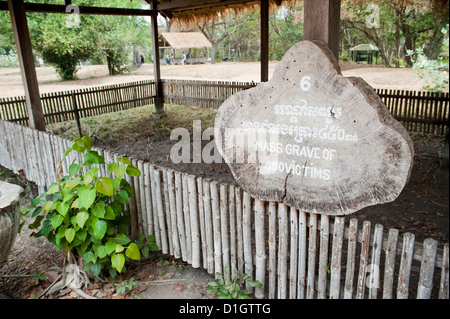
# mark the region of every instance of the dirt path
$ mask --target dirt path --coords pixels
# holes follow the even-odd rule
[[[145,64],[135,71],[109,77],[106,65],[94,65],[80,67],[77,76],[79,80],[61,82],[53,67],[36,68],[39,83],[40,93],[73,90],[91,87],[153,79],[153,64]],[[161,66],[162,78],[171,79],[183,79],[204,80],[260,82],[260,64],[256,62],[221,62],[223,63],[210,64]],[[414,70],[406,68],[391,68],[379,67],[350,63],[341,63],[341,69],[344,76],[354,76],[362,78],[375,88],[403,89],[412,90],[420,90],[424,84]],[[20,68],[0,68],[0,98],[19,96],[24,94],[20,72]],[[278,62],[271,61],[269,65],[269,77],[273,74]]]

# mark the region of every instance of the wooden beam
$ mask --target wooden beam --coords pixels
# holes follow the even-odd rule
[[[261,53],[261,82],[267,82],[269,77],[269,0],[261,0],[261,8],[260,6],[261,14],[261,49],[260,47]]]
[[[25,94],[29,120],[29,126],[40,131],[45,131],[45,124],[41,102],[37,77],[35,67],[31,41],[27,22],[23,0],[8,0],[8,4],[17,51]]]
[[[82,6],[77,6],[80,10],[80,14],[93,15],[109,15],[132,16],[146,16],[157,15],[157,11],[151,10],[140,9],[120,8],[98,7]],[[58,5],[35,3],[25,3],[24,6],[26,12],[50,13],[54,13],[71,14],[71,12],[66,12],[66,5]],[[0,10],[8,10],[7,3],[4,1],[0,1]]]
[[[327,44],[337,58],[339,57],[339,36],[340,14],[341,0],[304,0],[304,40],[321,40]]]
[[[153,65],[154,71],[154,77],[156,90],[155,95],[155,108],[158,115],[164,113],[164,100],[162,83],[161,79],[160,62],[160,58],[158,40],[158,31],[157,16],[151,16],[152,40]],[[153,10],[157,10],[157,1],[153,0],[151,5]]]

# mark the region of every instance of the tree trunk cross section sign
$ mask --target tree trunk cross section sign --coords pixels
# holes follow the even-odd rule
[[[236,93],[222,104],[218,111],[215,122],[215,140],[217,149],[230,167],[234,177],[244,190],[256,199],[282,202],[304,211],[321,214],[336,215],[350,214],[367,206],[389,202],[395,200],[409,179],[413,161],[413,144],[406,129],[390,115],[388,110],[374,90],[361,78],[346,78],[342,76],[336,59],[325,43],[318,41],[303,41],[293,46],[285,55],[269,82],[262,83],[256,87]]]

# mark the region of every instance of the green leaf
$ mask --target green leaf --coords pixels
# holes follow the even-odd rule
[[[99,220],[93,225],[94,235],[96,237],[100,240],[103,238],[106,232],[107,228],[107,224],[105,221],[101,220]]]
[[[93,252],[91,251],[87,251],[89,252],[86,252],[83,256],[85,263],[93,262],[92,261],[93,257],[95,256]]]
[[[130,176],[140,176],[141,174],[140,170],[135,167],[132,165],[128,165],[126,169],[126,173]]]
[[[82,138],[78,138],[74,140],[74,145],[73,143],[72,149],[80,153],[82,153],[86,150],[90,151],[92,146],[92,141],[90,137],[85,135]]]
[[[31,202],[31,206],[34,207],[35,207],[43,202],[43,200],[39,197],[34,198]]]
[[[77,223],[80,228],[83,228],[85,224],[89,217],[89,214],[86,212],[82,211],[77,214],[76,219]]]
[[[87,236],[87,230],[83,229],[85,230],[78,230],[76,234],[76,237],[82,241],[84,242],[86,240]]]
[[[26,216],[27,217],[34,217],[38,215],[42,211],[43,207],[42,206],[38,206],[36,207],[31,210],[30,211]]]
[[[65,230],[65,236],[66,240],[70,243],[72,242],[74,238],[76,233],[74,229],[73,228],[69,228]]]
[[[65,184],[64,188],[70,190],[71,190],[77,186],[78,186],[82,178],[78,177],[76,178],[75,178],[68,180]]]
[[[115,196],[118,201],[123,204],[127,204],[129,200],[129,197],[127,191],[123,190],[120,190]]]
[[[92,140],[89,136],[85,135],[80,139],[81,140],[85,148],[89,151],[91,150],[92,144]]]
[[[54,214],[51,219],[51,224],[54,229],[57,229],[62,223],[64,219],[64,217],[58,214]]]
[[[149,235],[147,238],[148,244],[148,248],[149,246],[150,251],[158,251],[160,250],[156,243],[156,239],[155,235]]]
[[[91,183],[94,179],[94,177],[89,175],[90,176],[85,176],[84,181],[84,185],[87,185]]]
[[[79,187],[78,190],[79,197],[78,208],[82,208],[89,209],[92,204],[94,203],[96,196],[96,190],[92,188],[88,187]]]
[[[47,213],[51,210],[54,203],[52,202],[54,201],[48,201],[44,204],[43,209],[43,210],[47,212]]]
[[[249,286],[257,288],[259,288],[263,287],[263,284],[260,282],[258,281],[248,280],[246,281],[249,285]]]
[[[95,184],[95,189],[100,193],[110,197],[114,195],[113,186],[110,178],[108,177],[101,177]]]
[[[125,262],[125,256],[124,258],[123,254],[117,254],[113,253],[111,257],[111,263],[114,268],[120,273],[123,267]]]
[[[67,203],[59,202],[60,201],[56,202],[56,209],[58,212],[60,214],[65,217],[67,213],[70,208],[70,204],[66,202]]]
[[[62,157],[61,162],[64,161],[64,160],[73,149],[74,148],[70,147],[65,151],[63,158]]]
[[[108,252],[105,246],[101,245],[103,246],[99,246],[97,252],[98,256],[100,259],[103,258],[108,255]]]
[[[60,186],[61,185],[54,183],[49,187],[48,191],[47,189],[47,194],[53,194],[57,192],[58,190],[59,192]]]
[[[114,241],[119,244],[124,245],[128,244],[130,241],[130,239],[124,234],[117,234],[115,238],[113,238]]]
[[[149,248],[148,246],[143,246],[145,247],[142,247],[141,251],[143,256],[146,258],[148,258],[150,249]]]
[[[128,193],[128,197],[129,197],[133,196],[134,192],[133,189],[129,183],[124,179],[122,179],[121,182],[122,189],[126,191]]]
[[[63,200],[63,202],[68,202],[73,199],[73,198],[75,195],[71,193],[64,195]]]
[[[93,177],[97,175],[100,170],[99,167],[92,167],[92,168],[88,170],[85,174],[85,176],[93,176]]]
[[[118,161],[123,163],[127,165],[131,165],[131,163],[129,159],[130,158],[123,157],[122,158],[118,158]]]
[[[69,173],[70,177],[71,177],[77,174],[81,168],[81,166],[77,164],[74,163],[70,165],[69,169]]]
[[[110,220],[115,220],[115,214],[113,210],[110,206],[107,206],[106,209],[106,214],[104,218]]]
[[[104,218],[106,212],[105,207],[105,202],[103,201],[99,201],[99,202],[95,204],[92,208],[92,214],[97,217],[100,218]]]
[[[116,176],[117,178],[122,179],[124,176],[126,172],[127,165],[120,165],[116,163],[112,163],[110,166],[111,170]],[[111,165],[114,164],[116,165]]]
[[[37,216],[34,222],[27,227],[30,229],[38,229],[41,225],[41,221],[46,217],[42,215],[39,216]]]
[[[97,263],[89,262],[90,263],[86,263],[84,268],[85,270],[89,270],[96,276],[98,276],[99,275],[102,268],[102,264],[101,263]]]
[[[114,171],[112,170],[120,164],[114,163],[110,163],[107,168],[107,171],[112,172]]]
[[[90,151],[86,153],[85,157],[85,161],[83,165],[88,166],[92,164],[104,164],[104,159],[103,157],[99,155],[97,151]]]
[[[125,252],[127,257],[134,260],[140,260],[141,255],[138,247],[135,243],[131,243],[127,249],[126,248],[126,252]]]
[[[105,248],[108,254],[108,255],[112,253],[116,250],[116,247],[118,244],[112,241],[108,241],[105,245]]]

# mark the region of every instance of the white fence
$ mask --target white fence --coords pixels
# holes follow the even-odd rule
[[[246,287],[258,298],[290,299],[295,298],[389,298],[436,298],[449,299],[449,246],[438,247],[438,242],[430,238],[421,243],[415,241],[414,233],[405,233],[402,237],[396,229],[385,230],[380,224],[372,226],[368,220],[359,225],[357,218],[333,217],[306,213],[280,203],[255,200],[240,188],[233,185],[221,184],[131,158],[132,163],[141,170],[142,175],[128,179],[136,192],[128,207],[132,216],[131,234],[154,234],[162,252],[184,260],[196,268],[202,267],[209,273],[222,272],[229,266],[234,275],[236,270],[249,274],[252,279],[265,283],[263,288]],[[22,173],[26,179],[37,184],[41,192],[62,174],[67,174],[70,158],[60,162],[66,148],[72,145],[70,141],[9,122],[0,120],[0,164],[16,173]],[[96,150],[105,157],[105,164],[99,165],[102,173],[108,175],[106,166],[122,155],[100,149]]]

